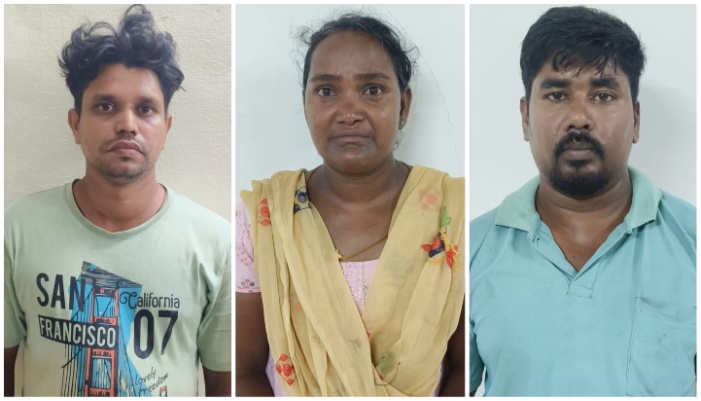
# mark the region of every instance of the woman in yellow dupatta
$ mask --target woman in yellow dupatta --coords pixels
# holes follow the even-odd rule
[[[304,170],[279,172],[270,179],[253,183],[253,190],[241,192],[250,225],[250,238],[260,294],[237,293],[237,395],[273,395],[265,374],[266,361],[271,359],[285,396],[391,396],[464,395],[464,179],[450,178],[447,174],[421,166],[410,166],[393,158],[396,135],[408,118],[412,95],[408,83],[412,73],[411,63],[394,32],[383,23],[371,17],[345,15],[328,23],[311,36],[303,73],[305,114],[315,147],[325,162],[310,172]],[[355,303],[340,263],[353,262],[376,262],[371,283],[363,286],[362,309]]]

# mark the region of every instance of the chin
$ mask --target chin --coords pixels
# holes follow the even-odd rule
[[[548,175],[549,183],[553,188],[564,195],[574,198],[589,198],[597,195],[608,187],[611,177],[611,172],[605,169],[575,168],[574,170],[569,168],[565,170],[559,167],[554,167]]]

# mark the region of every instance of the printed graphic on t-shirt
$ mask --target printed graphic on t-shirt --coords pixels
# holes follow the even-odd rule
[[[70,282],[65,284],[61,274],[51,279],[44,273],[37,275],[37,285],[41,294],[37,299],[42,307],[69,309],[71,313],[69,320],[38,314],[39,333],[45,339],[64,344],[66,360],[62,368],[61,396],[167,396],[168,389],[164,382],[167,377],[153,368],[148,372],[138,372],[128,355],[126,347],[133,347],[132,354],[141,359],[147,358],[154,350],[154,315],[149,309],[136,309],[145,306],[146,301],[141,297],[142,285],[104,270],[88,262],[84,262],[79,277],[70,277]],[[178,316],[177,310],[158,310],[158,318],[170,319],[159,351],[163,354]],[[130,331],[133,323],[134,338],[130,340]]]

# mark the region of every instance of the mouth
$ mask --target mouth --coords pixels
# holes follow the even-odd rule
[[[141,147],[138,143],[131,141],[119,141],[114,144],[108,148],[108,152],[113,152],[122,155],[129,156],[138,154],[143,153]]]
[[[372,139],[372,134],[366,131],[360,131],[356,130],[354,131],[342,131],[333,133],[330,138],[333,141],[337,141],[343,143],[354,143],[366,141]]]
[[[584,132],[569,132],[567,136],[557,144],[554,152],[556,158],[563,157],[572,160],[579,160],[590,159],[597,156],[603,159],[604,155],[603,148],[597,139]]]
[[[107,149],[108,152],[122,152],[131,153],[129,152],[137,153],[141,153],[141,147],[138,143],[131,141],[118,141]]]

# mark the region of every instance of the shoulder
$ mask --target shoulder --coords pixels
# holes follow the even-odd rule
[[[31,194],[17,201],[5,209],[4,213],[5,223],[5,227],[29,219],[35,220],[55,216],[59,213],[66,211],[67,204],[63,195],[65,190],[65,186],[71,184],[67,184],[62,186],[47,190]]]
[[[694,242],[696,241],[696,207],[682,199],[661,190],[662,194],[659,205],[659,210],[660,214],[666,223],[674,222],[674,223],[679,225],[688,236],[691,237]]]
[[[188,221],[204,226],[211,226],[215,228],[226,228],[230,227],[229,221],[222,216],[178,193],[174,193],[173,200],[173,212],[177,213],[179,218]]]
[[[201,237],[210,238],[219,238],[225,241],[230,241],[231,235],[231,225],[229,221],[222,216],[191,200],[185,196],[174,192],[172,207],[168,214],[169,220],[172,224],[176,224],[184,230],[189,230]]]
[[[475,255],[483,243],[489,232],[491,231],[495,224],[495,219],[498,208],[496,208],[470,221],[470,260]]]

